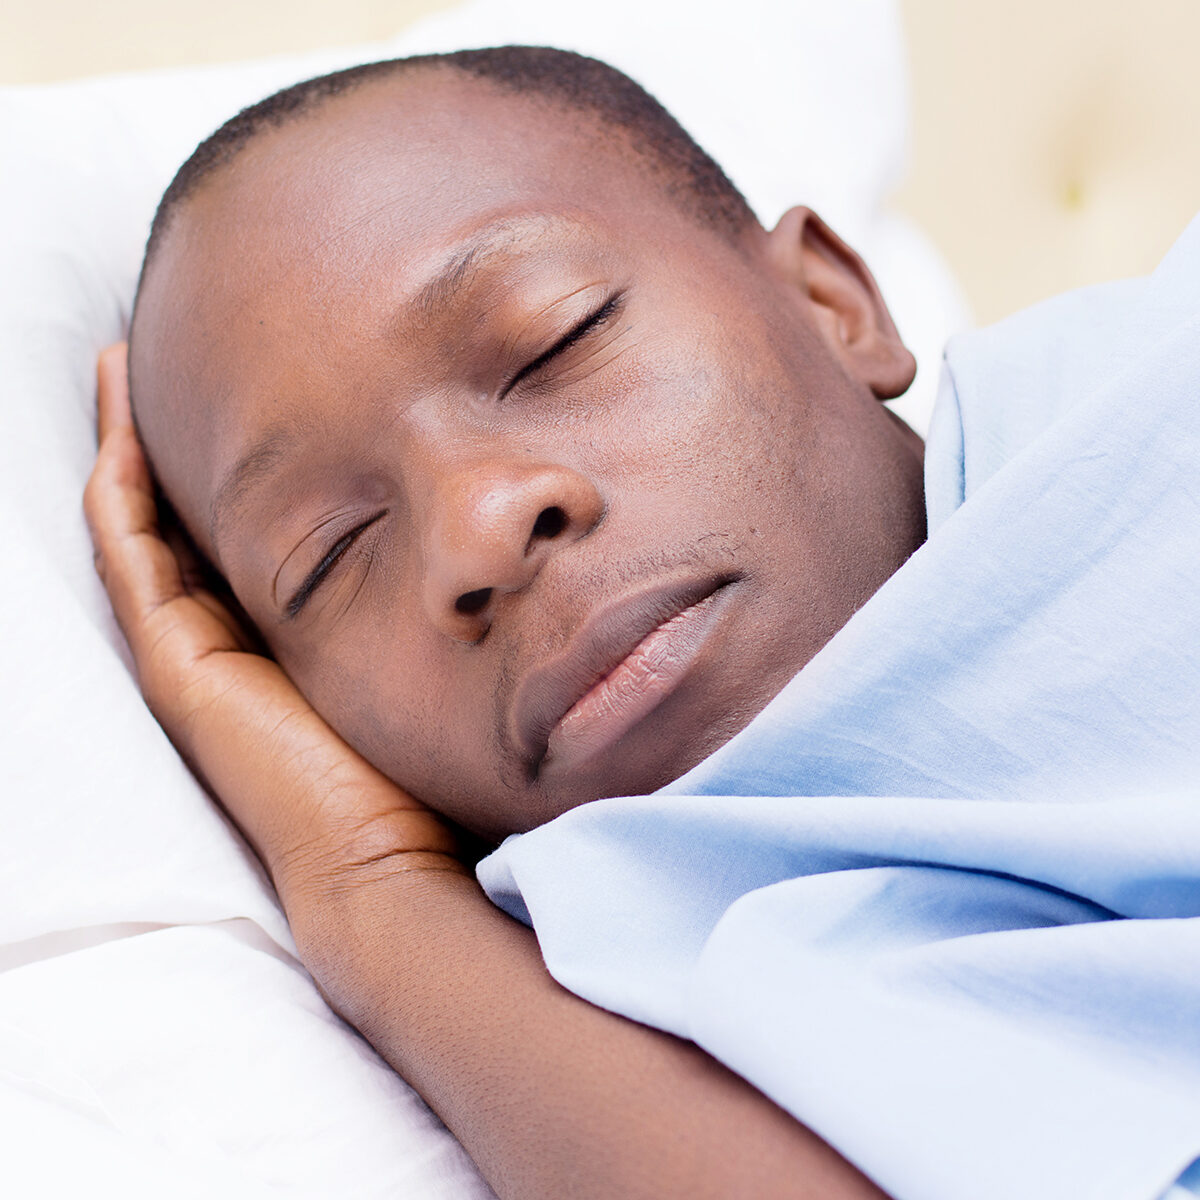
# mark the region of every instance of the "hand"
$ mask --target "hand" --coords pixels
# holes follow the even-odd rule
[[[134,657],[143,694],[161,725],[252,844],[272,878],[300,940],[296,916],[319,907],[327,895],[403,870],[467,871],[453,856],[456,840],[448,825],[360,758],[316,713],[275,662],[255,651],[254,636],[209,585],[194,555],[169,544],[161,529],[154,486],[131,419],[124,343],[103,352],[98,371],[99,453],[83,499],[98,570]]]

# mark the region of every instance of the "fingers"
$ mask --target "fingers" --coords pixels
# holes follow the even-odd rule
[[[128,390],[127,343],[117,343],[102,352],[98,361],[97,384],[98,435],[100,446],[100,459],[105,469],[105,477],[122,486],[132,486],[143,491],[153,500],[153,487],[148,468],[133,426]]]
[[[175,557],[157,535],[153,499],[131,475],[129,447],[115,445],[111,433],[102,448],[85,495],[85,511],[94,543],[97,569],[112,601],[114,612],[141,667],[147,650],[144,632],[151,616],[185,592]]]
[[[98,363],[98,410],[99,438],[102,442],[111,430],[122,425],[133,426],[128,387],[128,366],[127,343],[121,342],[107,348],[101,353]]]
[[[125,345],[121,344],[105,350],[98,365],[98,407],[100,442],[97,459],[84,493],[84,510],[94,545],[96,566],[110,596],[115,614],[140,666],[147,652],[147,626],[150,616],[187,592],[177,560],[159,533],[153,482],[133,427],[128,400]]]

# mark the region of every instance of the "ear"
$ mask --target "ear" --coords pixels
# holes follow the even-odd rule
[[[866,384],[880,400],[898,397],[911,385],[916,369],[915,359],[903,344],[874,279],[862,259],[811,210],[798,206],[787,211],[768,235],[768,254],[775,270],[807,298],[819,329],[848,370]]]

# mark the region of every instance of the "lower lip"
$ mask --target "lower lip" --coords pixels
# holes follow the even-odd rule
[[[576,765],[605,749],[653,711],[674,691],[693,667],[718,618],[728,587],[724,587],[667,621],[648,634],[612,671],[596,684],[563,716],[549,735],[544,763],[546,771]]]

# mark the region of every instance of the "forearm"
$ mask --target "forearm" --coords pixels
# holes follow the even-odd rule
[[[327,997],[427,1099],[468,1150],[501,1197],[550,1198],[791,1197],[856,1198],[882,1195],[831,1149],[750,1086],[692,1045],[597,1009],[566,992],[547,975],[532,934],[494,908],[471,878],[449,871],[388,872],[293,911],[293,925],[307,961]]]

